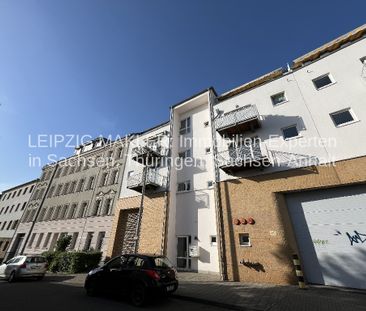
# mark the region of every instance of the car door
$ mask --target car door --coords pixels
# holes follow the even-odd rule
[[[118,292],[124,289],[124,272],[127,260],[127,256],[119,256],[108,263],[104,268],[104,273],[103,280],[102,282],[105,289],[112,292]]]

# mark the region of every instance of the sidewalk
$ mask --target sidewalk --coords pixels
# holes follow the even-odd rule
[[[323,286],[311,287],[305,290],[301,290],[296,286],[285,286],[258,284],[248,284],[236,282],[219,282],[216,276],[192,273],[179,273],[179,280],[180,284],[177,291],[174,295],[175,298],[188,300],[221,307],[232,310],[255,311],[309,311],[362,311],[366,310],[366,291],[356,291],[339,288],[321,287]],[[68,275],[58,274],[47,274],[47,280],[51,282],[63,283],[75,286],[82,286],[85,279],[85,274]]]
[[[180,272],[180,285],[175,295],[176,298],[186,299],[222,307],[234,310],[246,310],[295,311],[329,311],[362,311],[366,310],[366,291],[355,291],[337,288],[321,287],[311,287],[305,290],[301,290],[296,286],[285,286],[258,284],[248,284],[236,282],[204,281],[193,281],[194,276],[186,275]]]

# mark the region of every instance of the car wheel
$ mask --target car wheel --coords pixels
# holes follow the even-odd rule
[[[85,290],[86,288],[86,294],[91,297],[93,297],[97,296],[98,293],[95,282],[91,282],[86,286]]]
[[[12,271],[9,276],[8,281],[10,283],[14,282],[16,278],[16,275],[15,271]]]
[[[146,302],[146,290],[144,285],[140,283],[137,283],[133,288],[131,291],[130,296],[132,302],[135,306],[139,307],[143,306]]]

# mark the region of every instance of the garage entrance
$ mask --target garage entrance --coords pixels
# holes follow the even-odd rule
[[[297,193],[285,195],[296,238],[304,270],[305,279],[310,283],[366,289],[366,185],[353,186]]]

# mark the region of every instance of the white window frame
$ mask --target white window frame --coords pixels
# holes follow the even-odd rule
[[[252,245],[251,246],[251,241],[249,233],[239,233],[239,243],[240,247],[251,247]],[[247,244],[243,244],[242,241],[242,239],[241,239],[243,236],[247,236],[248,238],[248,242]]]
[[[312,80],[313,86],[314,84],[315,89],[319,91],[335,84],[336,82],[334,78],[331,74],[331,73],[328,72],[328,73],[321,75],[313,79]],[[332,82],[328,84],[319,88],[318,89],[315,83],[316,80],[319,80],[325,77],[328,76],[331,81]]]
[[[281,128],[282,134],[283,139],[286,141],[302,137],[299,130],[297,126],[297,124],[292,124],[292,125],[285,127]],[[298,135],[286,138],[284,134],[284,130],[291,128],[294,127],[295,127],[298,133]]]
[[[179,131],[180,135],[184,135],[190,133],[191,131],[191,118],[190,116],[186,118],[181,120],[180,123],[180,127]],[[184,121],[184,125],[182,128],[182,124]]]
[[[276,93],[270,96],[271,100],[273,106],[276,107],[288,102],[289,101],[288,99],[285,91],[281,91],[281,92]],[[283,95],[285,99],[281,102],[277,103],[275,103],[273,99],[275,98],[273,97],[280,95],[280,94],[284,94]]]
[[[344,109],[343,109],[333,112],[329,114],[332,121],[336,128],[342,127],[345,126],[358,122],[359,120],[356,116],[352,109],[349,107]],[[341,112],[345,112],[348,111],[351,115],[353,119],[352,121],[347,122],[340,124],[337,125],[334,120],[332,116],[336,114],[343,113]]]
[[[190,180],[186,180],[186,181],[178,183],[177,188],[177,192],[181,193],[182,192],[187,192],[192,190],[191,180],[190,182]],[[181,185],[184,184],[184,190],[179,190],[179,185]],[[189,189],[187,191],[187,189],[189,185]]]

